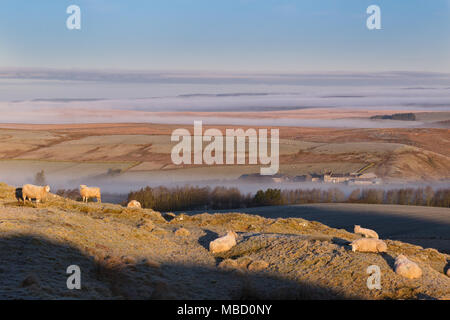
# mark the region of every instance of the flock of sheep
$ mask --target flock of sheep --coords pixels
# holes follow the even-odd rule
[[[35,199],[37,203],[41,202],[41,201],[46,199],[50,191],[50,186],[38,186],[27,184],[22,187],[22,198],[24,202],[28,200],[32,201],[32,199]],[[85,185],[80,185],[80,190],[79,188],[81,198],[83,202],[87,203],[91,199],[96,199],[98,203],[101,203],[101,189],[97,187],[89,187]],[[141,208],[141,204],[136,200],[132,200],[128,205],[129,208]]]
[[[358,239],[350,243],[353,252],[368,252],[381,253],[387,251],[387,246],[385,242],[381,240],[376,232],[370,229],[362,228],[358,225],[355,225],[354,229],[354,233],[364,236],[364,238]],[[422,270],[416,263],[410,260],[405,255],[401,254],[395,260],[394,268],[396,273],[404,277],[411,279],[421,278],[422,274]],[[209,248],[212,253],[218,253],[228,251],[237,244],[238,235],[232,231],[228,231],[226,235],[210,242]]]
[[[356,240],[351,243],[352,251],[368,252],[372,252],[379,253],[387,251],[387,246],[385,242],[379,239],[378,234],[374,231],[366,228],[362,228],[358,225],[355,225],[354,229],[354,233],[364,236],[363,238]],[[422,271],[420,267],[414,262],[409,260],[405,255],[401,254],[395,259],[394,268],[395,272],[400,275],[407,278],[411,279],[420,278],[422,275]]]
[[[382,240],[380,240],[378,235],[375,231],[355,225],[354,229],[354,233],[361,235],[364,237],[356,240],[350,243],[353,252],[368,252],[381,253],[387,251],[387,244]],[[420,278],[422,275],[422,270],[416,263],[410,260],[405,255],[401,254],[396,258],[394,268],[396,273],[404,277],[411,279]],[[234,231],[229,231],[226,235],[210,242],[209,248],[212,253],[218,253],[228,251],[237,244],[238,235]],[[50,191],[50,186],[36,186],[28,184],[23,186],[22,191],[22,195],[23,201],[35,199],[37,203],[45,199]],[[101,203],[101,192],[100,188],[94,187],[88,187],[85,185],[80,185],[80,194],[82,201],[87,203],[89,199],[94,198]],[[129,208],[141,208],[141,204],[137,200],[132,200],[128,205]]]

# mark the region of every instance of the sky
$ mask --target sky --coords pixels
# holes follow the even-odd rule
[[[106,70],[159,70],[239,72],[281,72],[285,73],[339,71],[360,72],[403,71],[450,72],[450,0],[204,0],[38,0],[2,0],[0,6],[0,68],[38,68]],[[66,8],[73,4],[81,7],[81,30],[67,30],[66,25]],[[373,4],[380,6],[382,30],[371,30],[366,27],[367,7]]]

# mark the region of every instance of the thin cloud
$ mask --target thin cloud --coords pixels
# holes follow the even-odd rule
[[[90,81],[134,83],[247,83],[314,85],[365,84],[401,84],[408,85],[422,82],[449,85],[450,81],[450,73],[425,72],[403,72],[399,71],[372,73],[330,72],[281,74],[257,73],[223,73],[205,72],[125,71],[106,70],[102,71],[94,70],[78,70],[46,69],[6,68],[0,70],[0,79],[30,79],[53,80]]]

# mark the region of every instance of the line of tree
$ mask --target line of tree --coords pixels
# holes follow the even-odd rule
[[[47,185],[47,182],[45,172],[46,171],[42,170],[41,171],[36,173],[34,180],[34,184],[39,186],[43,186]]]
[[[416,115],[413,113],[396,113],[398,114],[386,115],[380,115],[372,116],[371,119],[376,120],[376,119],[391,120],[411,121],[416,121]]]
[[[380,189],[355,189],[348,196],[338,188],[331,188],[327,190],[319,189],[306,189],[286,190],[274,189],[260,190],[254,195],[241,193],[237,188],[218,187],[214,188],[207,187],[186,186],[174,188],[158,187],[154,188],[148,187],[129,193],[127,201],[138,200],[144,208],[151,208],[158,211],[170,211],[220,209],[232,209],[263,206],[322,203],[353,203],[376,204],[389,204],[446,207],[450,208],[450,189],[442,189],[434,190],[430,187],[422,188],[408,188],[384,190]]]
[[[139,201],[144,208],[151,208],[158,211],[177,211],[186,210],[209,209],[226,209],[247,207],[251,206],[253,199],[250,194],[244,195],[236,188],[217,187],[213,189],[209,187],[203,187],[186,186],[173,188],[161,187],[152,188],[148,187],[144,188],[138,191],[129,193],[128,197],[128,201],[135,200]]]
[[[326,190],[315,189],[297,190],[284,190],[282,193],[283,199],[286,204],[330,203],[352,203],[375,204],[386,204],[409,205],[425,206],[446,207],[450,207],[450,189],[441,189],[435,190],[429,186],[425,188],[412,188],[390,189],[386,190],[380,189],[355,189],[347,197],[339,188],[333,188]]]

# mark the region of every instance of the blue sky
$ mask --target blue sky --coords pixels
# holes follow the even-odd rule
[[[57,0],[2,0],[0,8],[0,67],[27,67],[95,69],[156,70],[190,70],[246,72],[373,71],[388,71],[393,70],[450,72],[450,0],[228,0]],[[65,22],[67,18],[66,9],[71,4],[80,5],[82,12],[82,31],[70,31],[66,29]],[[366,8],[372,4],[380,5],[382,12],[382,30],[370,31],[366,28]]]

